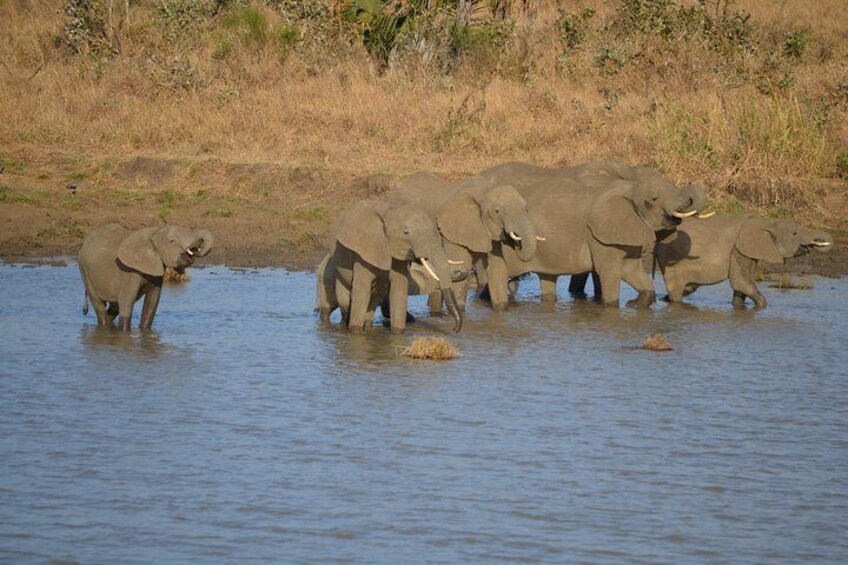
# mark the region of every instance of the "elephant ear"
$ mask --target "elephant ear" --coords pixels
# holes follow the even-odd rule
[[[151,238],[156,232],[156,228],[148,228],[133,232],[121,241],[117,252],[118,260],[126,267],[144,274],[159,277],[164,276],[164,264]]]
[[[785,258],[781,253],[776,241],[773,235],[769,229],[770,225],[769,222],[758,218],[751,218],[743,223],[736,241],[736,248],[743,255],[752,259],[772,263],[783,263]]]
[[[447,198],[440,208],[436,218],[436,222],[440,232],[446,240],[478,253],[489,253],[492,248],[492,237],[483,222],[480,204],[470,193],[459,191]]]
[[[594,237],[601,242],[608,245],[639,246],[647,246],[652,244],[655,239],[654,233],[640,217],[633,203],[628,197],[630,184],[628,183],[608,190],[598,198],[592,206],[588,220],[588,226]]]
[[[385,210],[385,205],[366,201],[358,204],[341,218],[336,233],[336,238],[339,243],[360,255],[363,260],[381,270],[387,271],[391,269],[392,260],[384,223],[381,212]]]

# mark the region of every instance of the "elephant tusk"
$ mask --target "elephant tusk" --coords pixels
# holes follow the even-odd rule
[[[697,209],[696,211],[693,211],[685,213],[677,212],[673,212],[672,216],[682,219],[688,218],[698,213]]]
[[[448,263],[452,265],[460,265],[464,264],[464,261],[456,261],[448,259]]]
[[[189,256],[193,256],[194,254],[191,250],[190,248],[186,248],[186,252]]]
[[[547,238],[545,237],[540,236],[536,236],[536,239],[539,241],[546,241]]]
[[[831,243],[830,242],[815,240],[810,243],[815,246],[822,247],[826,247],[831,245]]]
[[[420,260],[422,265],[429,274],[434,278],[436,282],[440,282],[439,278],[435,273],[427,261],[427,260],[422,257]]]
[[[699,219],[706,219],[711,217],[715,215],[716,211],[712,211],[712,212],[702,214],[700,213],[696,214],[695,217]]]
[[[512,239],[518,242],[522,240],[522,238],[517,235],[514,231],[510,231],[509,234]]]

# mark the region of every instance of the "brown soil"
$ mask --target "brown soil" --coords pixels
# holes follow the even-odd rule
[[[203,262],[238,267],[280,266],[295,270],[314,270],[324,253],[326,233],[337,215],[358,200],[379,195],[390,189],[396,177],[390,175],[357,173],[325,167],[262,163],[225,162],[215,158],[162,158],[138,156],[122,160],[49,154],[36,157],[21,153],[5,163],[0,178],[0,258],[8,262],[27,262],[76,254],[85,234],[98,225],[114,222],[132,228],[169,223],[208,228],[216,235],[216,248]],[[766,272],[839,276],[848,274],[848,236],[837,233],[836,245],[830,253],[812,253],[780,265],[768,265]]]

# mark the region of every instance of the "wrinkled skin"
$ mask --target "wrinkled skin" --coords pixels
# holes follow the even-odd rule
[[[442,297],[455,322],[454,332],[461,329],[463,318],[449,283],[452,273],[434,222],[422,210],[409,206],[391,206],[383,201],[362,201],[341,216],[332,233],[329,244],[330,252],[319,267],[316,296],[321,322],[328,322],[331,314],[336,308],[341,308],[343,321],[353,331],[360,331],[372,325],[376,306],[388,296],[389,309],[395,313],[390,322],[392,333],[402,333],[405,329],[411,265],[418,263],[424,271],[428,265],[438,280]]]
[[[85,288],[86,297],[82,313],[87,314],[89,300],[96,313],[99,325],[110,325],[118,315],[120,329],[130,331],[133,307],[138,298],[145,297],[140,323],[140,329],[150,329],[158,306],[165,267],[170,267],[180,272],[192,265],[195,259],[207,255],[213,247],[213,235],[207,230],[192,230],[178,226],[170,226],[129,231],[116,223],[94,229],[84,240],[79,255],[79,266]]]
[[[701,286],[716,284],[729,279],[733,292],[733,306],[742,308],[747,297],[753,300],[757,308],[764,308],[768,303],[755,284],[756,267],[759,262],[780,263],[811,251],[829,251],[834,241],[830,234],[803,227],[790,220],[774,220],[758,217],[742,217],[716,217],[696,221],[684,220],[675,233],[656,244],[655,253],[656,262],[663,274],[670,302],[678,302]]]
[[[505,273],[509,279],[533,271],[539,276],[543,301],[555,301],[557,276],[596,272],[602,291],[602,300],[605,305],[618,306],[621,280],[627,281],[638,293],[638,298],[628,302],[628,306],[649,307],[656,299],[653,283],[641,264],[643,251],[654,244],[657,232],[676,229],[681,220],[675,216],[696,213],[704,207],[706,198],[703,190],[693,185],[679,187],[655,171],[600,160],[575,167],[551,169],[520,163],[509,163],[485,170],[479,174],[493,184],[513,185],[527,202],[531,220],[538,232],[545,235],[546,241],[539,245],[534,259],[528,262],[521,261],[510,248],[502,248],[502,253],[490,256],[487,272]]]
[[[537,232],[531,220],[526,201],[515,188],[504,184],[494,184],[481,177],[472,177],[452,182],[446,182],[432,173],[418,173],[402,179],[397,187],[387,195],[387,201],[421,207],[435,220],[444,241],[444,246],[450,260],[461,263],[468,269],[478,266],[481,271],[487,271],[488,257],[494,254],[500,255],[503,246],[512,249],[517,260],[524,262],[532,260],[537,250]],[[502,273],[486,272],[483,278],[489,281],[495,298],[492,303],[496,310],[505,309],[507,304],[507,279]],[[453,284],[461,308],[464,309],[468,287],[467,279],[459,284]],[[439,302],[431,295],[431,309],[441,308]]]

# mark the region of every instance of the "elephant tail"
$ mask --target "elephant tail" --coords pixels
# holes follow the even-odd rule
[[[84,293],[84,301],[83,305],[82,310],[83,315],[85,316],[88,314],[89,306],[89,296],[87,288]]]
[[[657,257],[656,253],[656,249],[655,248],[652,254],[652,266],[651,273],[652,281],[656,279]]]

